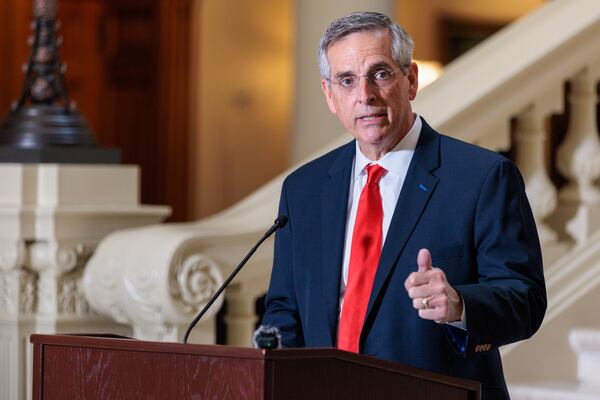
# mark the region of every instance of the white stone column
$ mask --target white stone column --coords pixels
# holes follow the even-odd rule
[[[310,155],[341,135],[345,131],[335,116],[330,114],[321,90],[319,69],[317,59],[317,50],[320,37],[325,31],[330,22],[335,19],[355,11],[376,11],[381,12],[393,18],[395,1],[391,0],[338,0],[332,1],[302,0],[296,2],[296,64],[295,101],[291,147],[291,162],[295,163]]]
[[[566,231],[579,243],[584,243],[594,231],[600,227],[600,192],[594,182],[600,177],[600,142],[596,125],[596,107],[597,103],[596,82],[592,77],[588,68],[584,68],[572,79],[569,100],[571,107],[569,126],[564,142],[559,146],[557,154],[557,168],[569,181],[568,185],[560,191],[559,197],[566,207],[577,207],[576,215],[566,224]]]

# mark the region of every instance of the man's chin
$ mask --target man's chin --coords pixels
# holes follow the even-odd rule
[[[389,133],[386,127],[376,125],[372,126],[367,129],[361,129],[358,133],[357,137],[362,141],[370,143],[378,143],[384,140]]]

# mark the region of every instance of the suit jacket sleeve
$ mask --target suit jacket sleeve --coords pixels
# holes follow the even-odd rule
[[[263,320],[263,324],[278,327],[282,337],[282,346],[287,347],[300,347],[304,346],[301,321],[299,315],[295,294],[295,287],[293,269],[293,253],[292,238],[294,221],[288,211],[287,196],[287,179],[282,188],[278,215],[288,215],[288,222],[285,227],[277,231],[275,241],[274,259],[271,280],[266,299],[266,310]]]
[[[476,259],[479,282],[456,285],[455,288],[463,298],[466,311],[468,343],[467,350],[479,343],[489,343],[495,347],[528,338],[534,334],[541,324],[547,306],[540,246],[534,219],[525,192],[524,184],[516,165],[503,158],[492,165],[483,183],[477,205],[474,228],[474,244],[477,254]],[[456,328],[449,327],[450,332],[456,332]]]

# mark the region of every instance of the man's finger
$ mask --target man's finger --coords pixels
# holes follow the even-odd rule
[[[431,256],[429,250],[424,248],[419,251],[417,259],[418,269],[419,272],[422,272],[427,271],[432,269],[432,265]]]

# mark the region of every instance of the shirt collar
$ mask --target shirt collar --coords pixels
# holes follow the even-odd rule
[[[407,170],[418,141],[422,127],[422,122],[420,116],[416,115],[415,119],[411,128],[401,141],[389,152],[384,155],[380,160],[374,162],[364,155],[361,151],[357,140],[356,143],[356,152],[354,170],[354,180],[359,178],[367,165],[372,164],[379,164],[389,172],[404,176]]]

